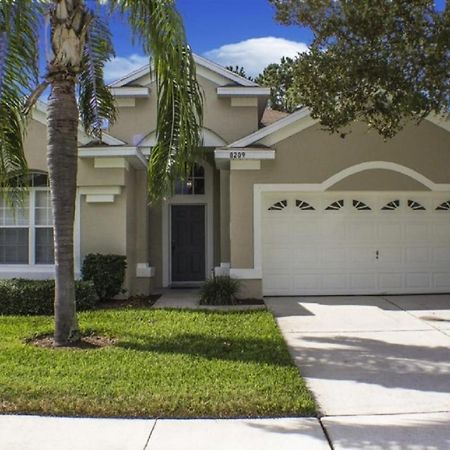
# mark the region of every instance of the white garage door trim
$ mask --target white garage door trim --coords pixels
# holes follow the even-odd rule
[[[253,229],[254,267],[246,269],[230,269],[230,276],[243,279],[262,279],[262,194],[266,192],[293,192],[297,191],[308,192],[324,192],[340,181],[350,176],[363,171],[369,170],[382,169],[389,170],[403,174],[412,178],[424,185],[424,187],[431,191],[440,192],[450,192],[450,184],[440,183],[435,183],[431,180],[418,172],[406,166],[387,161],[369,161],[352,166],[345,169],[321,183],[293,184],[254,184],[253,212]]]

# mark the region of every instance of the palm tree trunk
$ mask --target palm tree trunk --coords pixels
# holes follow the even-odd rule
[[[52,91],[49,99],[48,110],[48,162],[52,204],[54,217],[55,266],[56,270],[55,301],[55,331],[54,340],[55,346],[64,346],[79,340],[80,336],[76,315],[73,246],[73,241],[76,189],[78,144],[77,140],[78,126],[78,111],[75,94],[75,80],[71,77],[64,77],[62,75],[52,80]]]

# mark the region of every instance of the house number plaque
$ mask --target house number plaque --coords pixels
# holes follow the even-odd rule
[[[246,153],[242,151],[234,151],[230,152],[230,159],[235,160],[241,160],[246,158]]]

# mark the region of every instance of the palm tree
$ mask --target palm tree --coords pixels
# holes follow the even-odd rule
[[[80,340],[75,304],[73,242],[77,165],[77,136],[79,120],[87,133],[100,140],[104,121],[113,122],[116,115],[114,100],[103,78],[104,65],[114,54],[109,30],[105,18],[103,0],[97,0],[96,13],[89,9],[84,0],[1,0],[0,9],[0,185],[11,194],[15,193],[26,177],[27,168],[23,146],[23,139],[31,109],[48,86],[51,90],[48,105],[48,164],[54,223],[56,283],[55,288],[55,346],[63,346]],[[174,0],[111,0],[108,5],[110,14],[117,11],[126,17],[144,50],[151,58],[156,80],[158,113],[157,128],[158,144],[153,148],[148,167],[149,190],[151,197],[157,198],[169,190],[176,178],[183,176],[193,163],[199,143],[202,113],[202,94],[196,79],[195,66],[191,51],[187,44],[182,21],[175,7]],[[43,82],[39,84],[38,36],[44,17],[47,24],[49,43],[46,71],[43,75]]]

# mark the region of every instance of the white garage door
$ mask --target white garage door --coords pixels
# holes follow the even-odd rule
[[[262,205],[262,233],[263,287],[264,295],[316,295],[450,292],[450,193],[385,193],[379,194],[357,193],[289,193],[264,194]]]

